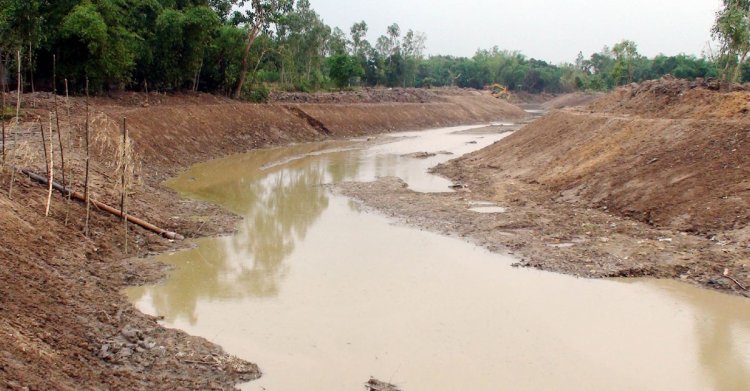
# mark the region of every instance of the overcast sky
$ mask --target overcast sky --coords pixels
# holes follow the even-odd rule
[[[373,44],[378,36],[384,34],[387,26],[396,21],[404,32],[409,29],[427,33],[427,54],[445,54],[470,56],[479,48],[490,48],[496,45],[502,49],[519,50],[528,56],[556,63],[573,61],[580,50],[587,56],[606,45],[611,46],[624,38],[637,42],[641,54],[652,56],[661,53],[672,55],[682,53],[700,55],[707,46],[715,12],[720,8],[721,0],[630,0],[626,1],[586,0],[311,0],[311,4],[328,25],[341,27],[348,34],[350,25],[361,20],[366,21],[370,29],[368,37]]]

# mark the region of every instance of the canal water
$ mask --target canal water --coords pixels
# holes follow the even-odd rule
[[[371,376],[413,390],[750,390],[750,301],[672,281],[638,280],[589,280],[535,270],[511,268],[514,257],[489,252],[464,241],[398,225],[381,215],[367,211],[351,200],[331,193],[326,185],[347,181],[367,181],[386,176],[399,176],[418,192],[450,191],[451,181],[426,173],[429,167],[486,146],[508,135],[461,127],[381,136],[372,139],[307,144],[257,151],[197,165],[168,184],[184,196],[215,203],[245,218],[232,236],[196,240],[194,249],[160,256],[153,259],[176,266],[165,283],[130,289],[125,293],[143,312],[164,317],[164,324],[221,344],[228,352],[259,364],[264,377],[241,387],[246,390],[360,390]],[[466,206],[490,213],[503,213],[476,199]]]

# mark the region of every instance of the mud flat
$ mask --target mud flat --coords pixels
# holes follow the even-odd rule
[[[123,254],[122,222],[94,209],[90,239],[81,235],[85,213],[80,204],[72,204],[68,211],[59,195],[55,194],[50,218],[44,218],[45,189],[17,175],[12,200],[7,195],[10,174],[6,167],[0,174],[0,311],[0,388],[29,389],[226,389],[260,375],[256,366],[227,354],[212,342],[160,326],[157,319],[137,311],[120,292],[123,287],[155,282],[163,278],[166,266],[136,257],[184,247],[186,242],[171,242],[131,226],[129,233],[130,254]],[[246,104],[206,95],[116,94],[109,98],[92,98],[91,113],[103,126],[96,127],[92,174],[93,198],[118,206],[117,178],[112,160],[121,118],[127,116],[139,163],[136,183],[128,205],[131,214],[191,238],[227,233],[236,229],[237,216],[208,203],[180,199],[175,192],[160,183],[194,163],[266,146],[365,135],[399,129],[417,129],[448,124],[478,123],[523,117],[523,110],[478,92],[455,91],[438,94],[410,93],[422,101],[391,96],[389,92],[377,92],[365,109],[350,101],[329,107],[322,103],[282,103],[267,105]],[[46,118],[52,107],[52,95],[41,93],[24,96],[22,126],[18,134],[19,144],[34,152],[23,162],[24,166],[44,173],[37,118]],[[79,190],[83,188],[83,136],[84,100],[75,97],[71,102],[71,119],[61,117],[66,140],[66,165],[69,184]]]

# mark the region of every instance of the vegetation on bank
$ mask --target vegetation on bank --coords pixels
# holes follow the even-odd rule
[[[687,55],[645,57],[638,52],[636,43],[625,40],[589,56],[579,53],[575,63],[557,65],[527,57],[520,52],[498,49],[478,50],[473,57],[425,56],[426,35],[392,24],[374,43],[367,40],[368,27],[365,22],[355,23],[348,32],[327,25],[305,0],[0,0],[0,80],[10,85],[17,69],[16,56],[20,50],[25,90],[51,89],[54,55],[58,74],[68,79],[73,91],[81,91],[88,77],[92,89],[99,92],[116,89],[155,90],[194,90],[259,100],[268,96],[268,87],[305,92],[359,86],[418,87],[451,86],[481,88],[495,84],[534,93],[582,90],[607,90],[619,85],[651,79],[670,73],[679,78],[716,77],[737,80],[750,80],[750,69],[745,62],[750,46],[750,1],[726,0],[712,33],[721,45],[718,55],[706,57]],[[58,91],[62,88],[63,78],[58,78]]]

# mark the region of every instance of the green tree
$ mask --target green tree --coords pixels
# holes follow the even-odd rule
[[[239,78],[233,94],[236,99],[240,98],[250,64],[249,62],[250,50],[258,37],[262,33],[270,34],[270,26],[278,21],[285,14],[291,11],[295,0],[254,0],[244,1],[240,0],[238,3],[242,8],[247,2],[250,6],[243,14],[237,11],[233,14],[235,23],[244,25],[247,30],[246,41],[240,69]]]
[[[134,66],[134,45],[135,36],[122,25],[124,11],[113,2],[103,0],[95,4],[88,0],[84,0],[73,8],[63,19],[59,35],[61,40],[56,43],[66,48],[61,66],[62,72],[80,80],[88,76],[94,89],[100,89],[106,85],[114,84],[122,86],[128,81]]]
[[[739,79],[741,67],[750,52],[750,1],[746,0],[723,0],[723,6],[722,10],[718,12],[712,31],[712,36],[720,42],[720,54],[719,61],[722,66],[722,75],[725,80],[732,81],[736,81]]]
[[[639,57],[636,43],[629,40],[623,40],[613,46],[612,51],[615,57],[613,76],[617,84],[632,83],[634,79],[635,64]]]
[[[329,59],[329,75],[338,88],[344,88],[350,85],[351,79],[364,76],[364,71],[355,57],[349,55],[345,53],[341,54],[336,54]]]

